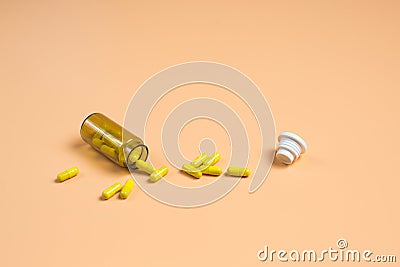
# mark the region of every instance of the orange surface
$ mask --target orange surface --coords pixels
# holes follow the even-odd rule
[[[399,157],[400,76],[400,3],[396,1],[264,1],[236,3],[232,1],[199,1],[195,3],[172,1],[142,1],[138,3],[126,1],[0,1],[0,77],[2,130],[0,250],[1,266],[245,266],[288,265],[280,262],[259,262],[256,253],[266,245],[276,249],[326,249],[344,236],[352,249],[369,249],[377,253],[400,255],[399,178]],[[81,140],[78,129],[85,116],[97,110],[122,123],[125,110],[136,89],[151,75],[169,66],[193,60],[215,61],[237,68],[253,79],[263,92],[271,107],[278,131],[295,131],[310,144],[307,153],[291,167],[274,165],[266,181],[256,193],[247,194],[249,179],[243,179],[233,191],[220,201],[202,208],[190,209],[174,208],[155,201],[136,187],[127,201],[113,198],[108,201],[99,200],[102,190],[116,181],[123,182],[130,177],[129,172],[105,159]],[[201,122],[194,122],[182,131],[181,147],[188,157],[195,157],[190,131],[196,132]],[[159,149],[159,139],[157,135],[146,139],[155,163],[160,166],[164,161]],[[55,182],[57,173],[76,165],[81,169],[78,176],[61,184]],[[224,143],[225,133],[213,124],[208,130]],[[257,155],[257,143],[252,143],[251,166]],[[254,121],[249,120],[249,132],[253,129]],[[307,262],[295,266],[309,266]]]

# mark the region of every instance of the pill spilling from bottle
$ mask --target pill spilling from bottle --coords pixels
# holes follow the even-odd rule
[[[151,175],[152,173],[156,171],[156,170],[153,166],[146,162],[142,160],[137,160],[136,162],[136,166],[138,169],[143,171]]]
[[[93,113],[85,119],[81,126],[80,134],[83,140],[107,158],[122,167],[128,167],[130,171],[137,171],[146,173],[149,177],[149,181],[155,183],[159,181],[167,175],[169,171],[167,166],[156,168],[146,161],[149,153],[148,148],[139,137],[128,131],[104,115],[97,113]],[[204,175],[208,175],[214,177],[220,177],[223,173],[223,169],[219,166],[215,165],[220,161],[221,155],[218,151],[209,155],[206,153],[201,153],[191,161],[183,164],[181,167],[182,172],[194,178],[199,179]],[[276,159],[284,164],[288,165],[299,159],[301,155],[307,151],[307,143],[299,136],[290,132],[282,132],[277,139],[279,143],[275,155]],[[108,187],[101,193],[102,199],[107,200],[119,193],[120,199],[127,199],[132,192],[135,183],[132,179],[128,179],[123,186],[119,181]],[[226,170],[226,175],[236,177],[249,177],[251,173],[250,169],[245,166],[229,166]],[[63,182],[78,175],[79,171],[77,167],[72,167],[58,174],[56,181]]]
[[[142,160],[137,160],[136,163],[136,167],[140,170],[145,172],[148,174],[150,174],[150,181],[155,182],[159,181],[162,178],[167,174],[169,169],[168,168],[167,166],[162,166],[161,168],[157,169],[155,167],[148,163]]]
[[[150,179],[152,182],[156,182],[165,176],[168,172],[168,167],[165,166],[161,167],[162,168],[155,170],[152,174],[151,172]]]

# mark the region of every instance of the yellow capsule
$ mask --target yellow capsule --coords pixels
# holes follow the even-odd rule
[[[130,194],[131,193],[134,186],[134,181],[132,179],[128,179],[130,180],[127,180],[120,193],[120,197],[124,199],[126,199]]]
[[[57,180],[60,182],[62,182],[75,176],[79,173],[79,171],[77,167],[73,167],[71,168],[66,170],[62,172],[57,175]]]
[[[168,172],[168,167],[164,166],[156,170],[152,173],[151,172],[150,179],[152,182],[156,182],[166,175]]]
[[[199,168],[199,170],[203,171],[204,170],[218,162],[220,158],[220,153],[218,152],[216,152],[214,153],[206,159],[203,163]]]
[[[129,155],[129,162],[130,164],[134,163],[141,157],[141,153],[142,153],[141,149],[137,148],[132,151],[131,152]]]
[[[111,157],[111,158],[115,158],[117,155],[116,150],[113,148],[106,145],[102,145],[100,149],[103,153]]]
[[[209,167],[201,172],[204,174],[213,175],[218,176],[222,174],[222,169],[220,167],[216,166],[209,166]]]
[[[141,170],[145,171],[146,173],[151,174],[155,172],[156,170],[153,166],[146,162],[142,160],[137,160],[136,163],[136,167]]]
[[[116,130],[114,130],[111,129],[107,131],[114,136],[118,137],[122,137],[122,131],[120,129]]]
[[[121,150],[123,149],[119,149],[118,154],[118,159],[119,165],[126,167],[126,160],[124,154],[125,153]]]
[[[110,198],[114,195],[121,190],[122,186],[122,184],[120,183],[116,183],[111,186],[105,189],[102,193],[102,198],[106,200]]]
[[[211,166],[212,165],[214,165],[220,160],[221,156],[219,152],[215,152],[215,153],[210,156],[210,157],[212,160]]]
[[[92,144],[96,145],[95,146],[100,148],[104,143],[104,141],[96,137],[95,136],[92,140]]]
[[[202,176],[202,172],[190,164],[183,164],[182,169],[184,171],[188,174],[198,179]]]
[[[122,137],[122,127],[117,125],[113,125],[103,124],[102,126],[102,130],[103,129],[114,136],[118,137]]]
[[[192,161],[191,164],[193,166],[196,168],[200,166],[208,157],[209,156],[205,153],[202,153]]]
[[[250,169],[247,168],[235,167],[232,166],[228,168],[227,173],[232,176],[237,176],[246,177],[250,175]]]

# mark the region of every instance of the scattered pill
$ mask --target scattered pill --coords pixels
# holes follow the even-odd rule
[[[152,173],[151,172],[150,179],[152,182],[156,182],[166,175],[168,172],[168,167],[164,166],[156,170]]]
[[[202,176],[202,172],[190,164],[183,164],[182,169],[184,171],[188,174],[198,179]]]
[[[130,194],[131,193],[134,186],[134,181],[132,179],[128,179],[130,180],[127,180],[120,193],[120,197],[124,199],[126,199]]]
[[[213,175],[218,176],[222,174],[222,169],[220,167],[216,166],[209,166],[209,167],[201,172],[204,174]]]
[[[220,154],[219,152],[215,152],[207,158],[199,168],[200,171],[202,171],[208,168],[208,167],[213,165],[218,162],[220,158]]]
[[[102,145],[100,149],[103,153],[111,157],[111,158],[115,158],[117,155],[117,154],[114,148],[110,147],[106,145]]]
[[[213,165],[217,163],[220,159],[220,157],[221,157],[219,152],[217,152],[213,153],[210,157],[210,161],[212,159],[211,165]]]
[[[62,172],[57,175],[57,180],[60,182],[62,182],[75,176],[79,173],[79,171],[77,167],[73,167],[71,168],[66,170]]]
[[[232,166],[228,168],[227,173],[232,176],[235,176],[246,177],[250,175],[250,169],[247,168],[235,167]]]
[[[205,153],[202,153],[192,161],[191,164],[193,166],[196,168],[200,166],[208,157],[209,156]]]
[[[142,160],[137,160],[136,162],[136,166],[138,169],[143,171],[149,174],[151,174],[157,170],[153,167],[153,166],[146,162]]]
[[[305,141],[299,136],[295,134],[288,132],[283,132],[279,135],[278,139],[279,143],[278,148],[276,154],[276,158],[278,158],[282,163],[287,164],[291,164],[300,157],[300,154],[304,154],[307,149],[307,145]]]
[[[102,198],[106,200],[110,198],[122,189],[122,184],[120,183],[116,183],[111,186],[105,189],[102,193]]]

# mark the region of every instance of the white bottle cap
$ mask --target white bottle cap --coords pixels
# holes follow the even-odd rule
[[[307,145],[305,141],[299,136],[293,133],[287,132],[283,132],[279,135],[278,139],[279,143],[278,148],[276,155],[276,156],[282,163],[287,164],[292,164],[294,160],[298,159],[300,156],[300,154],[304,154],[307,149]]]
[[[294,155],[290,152],[287,150],[281,148],[277,150],[276,156],[282,163],[287,164],[291,164],[294,160]]]

